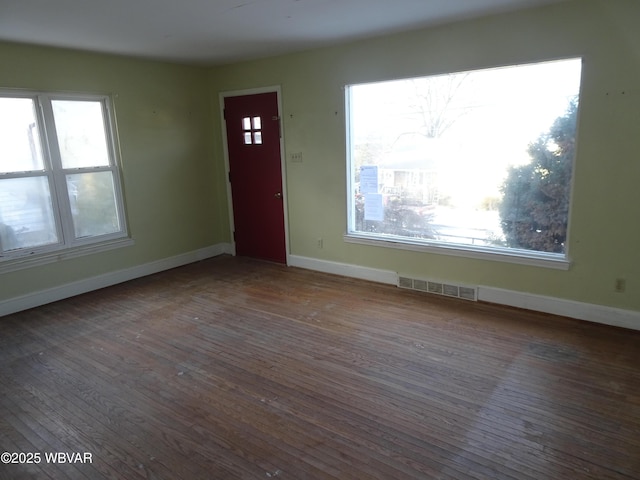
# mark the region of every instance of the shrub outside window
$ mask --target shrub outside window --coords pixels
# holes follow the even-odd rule
[[[346,239],[384,241],[388,245],[409,245],[454,251],[560,260],[567,259],[567,242],[581,70],[581,58],[554,61],[384,82],[347,86],[348,138],[348,226]]]

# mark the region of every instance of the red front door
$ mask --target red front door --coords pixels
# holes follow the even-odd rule
[[[280,143],[280,124],[276,92],[266,93],[232,97],[226,97],[224,103],[234,220],[236,255],[264,259],[286,264],[286,249]]]

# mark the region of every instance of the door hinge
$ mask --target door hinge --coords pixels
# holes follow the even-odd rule
[[[231,173],[229,170],[228,175],[228,180],[230,184],[231,182]]]
[[[226,120],[226,108],[224,108],[223,111],[223,119]]]

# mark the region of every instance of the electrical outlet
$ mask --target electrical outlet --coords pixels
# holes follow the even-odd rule
[[[323,247],[323,240],[322,238],[318,238],[317,243],[317,247],[320,249],[324,248]]]
[[[296,163],[302,163],[303,159],[303,157],[302,152],[295,152],[290,154],[290,161]]]

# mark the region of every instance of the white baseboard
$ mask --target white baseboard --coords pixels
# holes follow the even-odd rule
[[[289,255],[289,266],[297,267],[344,276],[393,285],[397,284],[397,272],[371,268],[348,264],[329,261],[306,257]]]
[[[478,289],[478,300],[516,307],[598,323],[636,330],[640,330],[640,312],[593,304],[586,303],[563,299],[483,286]]]
[[[127,281],[160,272],[166,270],[220,255],[233,253],[232,245],[223,243],[190,252],[141,265],[89,278],[40,291],[35,292],[0,302],[0,317],[6,315],[35,307]]]
[[[120,283],[223,254],[235,254],[233,244],[218,244],[209,247],[134,267],[51,288],[0,302],[0,316],[6,315]],[[478,300],[547,313],[629,329],[640,330],[640,312],[593,304],[490,287],[478,286]],[[289,255],[290,266],[393,285],[397,285],[397,272],[299,256]]]
[[[581,302],[490,287],[478,286],[478,300],[498,304],[531,310],[629,329],[640,330],[640,312]],[[289,261],[290,266],[298,267],[313,270],[394,285],[397,284],[397,273],[392,271],[377,269],[298,256],[290,256]]]

